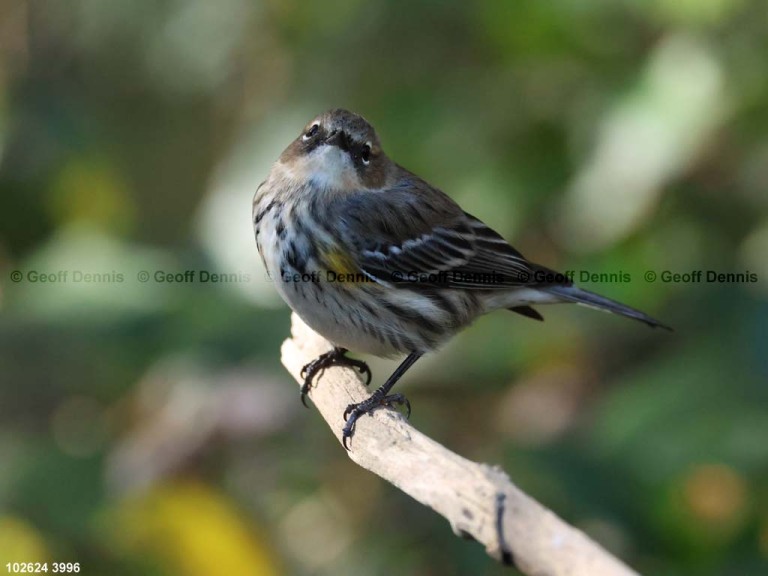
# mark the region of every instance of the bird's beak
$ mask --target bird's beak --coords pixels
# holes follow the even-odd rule
[[[349,151],[349,140],[346,134],[343,130],[333,130],[325,141],[326,144],[330,145],[334,145],[338,147],[344,151]]]

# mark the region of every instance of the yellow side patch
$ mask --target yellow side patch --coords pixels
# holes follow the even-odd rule
[[[338,250],[334,250],[325,255],[325,259],[329,266],[329,271],[339,275],[347,275],[359,273],[359,269],[349,256]]]
[[[322,275],[324,281],[332,283],[354,284],[361,283],[376,283],[372,279],[363,272],[349,256],[339,250],[331,250],[324,258],[328,268]]]

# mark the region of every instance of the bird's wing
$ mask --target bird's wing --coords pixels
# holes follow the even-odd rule
[[[354,255],[358,267],[374,280],[412,288],[416,286],[492,290],[532,284],[534,267],[499,235],[476,218],[466,213],[449,197],[416,178],[385,191],[355,193],[338,200],[332,211],[338,222],[337,232],[343,237],[349,253]]]

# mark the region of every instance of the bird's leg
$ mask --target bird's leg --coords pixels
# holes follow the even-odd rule
[[[353,435],[356,421],[361,416],[381,406],[405,405],[407,410],[406,418],[410,416],[411,409],[410,404],[406,397],[401,394],[389,394],[390,390],[412,365],[423,355],[417,352],[411,352],[382,386],[375,390],[372,395],[361,403],[348,405],[343,416],[346,421],[343,431],[343,445],[348,450],[347,440]]]
[[[359,372],[367,376],[366,386],[371,383],[372,374],[367,364],[363,361],[346,357],[348,350],[340,347],[335,347],[330,351],[322,354],[317,358],[304,366],[299,374],[304,380],[301,390],[301,400],[305,407],[307,406],[306,401],[306,396],[312,385],[312,382],[316,375],[320,375],[325,369],[334,366],[345,366],[356,368]]]

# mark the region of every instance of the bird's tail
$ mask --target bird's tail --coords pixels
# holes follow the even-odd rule
[[[540,288],[543,291],[562,299],[563,301],[576,303],[596,309],[606,311],[640,321],[654,328],[659,327],[670,331],[673,329],[644,313],[640,311],[600,295],[584,290],[572,285],[554,285]]]

